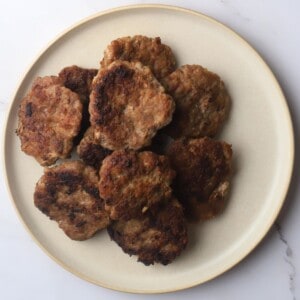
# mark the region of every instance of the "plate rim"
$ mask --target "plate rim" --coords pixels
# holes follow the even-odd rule
[[[69,26],[54,37],[34,56],[30,64],[20,76],[20,78],[12,95],[3,120],[4,124],[1,137],[1,161],[6,191],[21,223],[32,239],[43,251],[49,257],[64,269],[77,277],[101,287],[122,292],[140,294],[159,294],[180,291],[202,284],[218,277],[234,267],[249,255],[261,242],[266,236],[283,206],[292,180],[295,156],[295,140],[292,119],[287,100],[280,85],[278,80],[270,67],[263,58],[261,54],[245,39],[239,34],[227,25],[211,16],[195,10],[186,8],[179,6],[160,4],[135,4],[131,5],[120,6],[100,11],[83,18]],[[65,35],[74,29],[94,19],[107,15],[122,11],[130,11],[136,9],[148,9],[151,8],[162,9],[172,11],[178,11],[187,14],[192,14],[211,23],[220,26],[248,47],[264,67],[277,90],[281,101],[280,105],[283,110],[284,115],[289,134],[288,139],[289,143],[288,147],[290,160],[286,170],[287,175],[281,189],[281,195],[277,197],[282,199],[269,223],[265,225],[265,228],[245,251],[232,263],[228,264],[222,271],[208,277],[204,280],[195,280],[189,284],[186,284],[177,288],[172,288],[151,290],[132,289],[120,288],[104,282],[100,282],[75,270],[56,257],[47,250],[29,228],[22,216],[22,215],[12,194],[11,184],[8,179],[7,172],[7,162],[6,157],[8,133],[8,124],[11,117],[13,107],[15,103],[16,97],[27,75],[44,53]]]

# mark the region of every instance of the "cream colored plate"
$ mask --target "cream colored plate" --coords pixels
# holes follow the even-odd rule
[[[108,288],[125,291],[141,293],[155,293],[179,290],[202,283],[219,275],[233,266],[246,256],[259,242],[267,232],[277,216],[286,195],[290,180],[293,162],[293,134],[290,117],[286,102],[279,85],[268,67],[257,53],[241,38],[225,26],[201,14],[183,9],[156,5],[123,7],[98,14],[81,22],[65,32],[47,47],[30,68],[17,90],[8,115],[4,146],[4,158],[8,186],[14,203],[23,222],[39,245],[53,258],[66,269],[87,280]],[[178,64],[200,64],[217,73],[222,77],[232,97],[232,107],[229,119],[220,137],[233,145],[235,170],[229,204],[222,216],[191,228],[189,246],[176,261],[167,266],[156,265],[147,267],[122,252],[121,248],[111,241],[105,231],[88,241],[78,242],[68,239],[57,226],[34,207],[32,200],[35,184],[42,173],[42,168],[30,157],[21,152],[19,140],[14,132],[17,126],[17,111],[20,100],[36,76],[56,74],[65,66],[75,64],[86,67],[97,67],[106,45],[115,38],[135,34],[141,34],[154,37],[159,35],[163,42],[171,46],[178,59]]]

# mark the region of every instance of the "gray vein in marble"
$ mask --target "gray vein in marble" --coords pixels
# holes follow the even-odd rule
[[[296,268],[293,262],[293,253],[292,249],[289,244],[286,238],[283,233],[281,226],[278,221],[276,222],[275,223],[275,228],[279,236],[280,241],[284,244],[285,248],[285,254],[284,259],[287,264],[288,264],[289,268],[289,289],[293,300],[296,300],[295,289],[295,288]]]

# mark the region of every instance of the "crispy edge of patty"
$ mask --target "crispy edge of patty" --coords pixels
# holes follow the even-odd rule
[[[163,79],[162,83],[168,92],[173,98],[176,104],[176,108],[172,121],[166,129],[166,132],[174,138],[180,138],[184,137],[191,138],[197,138],[206,136],[213,137],[219,132],[228,116],[230,108],[230,97],[221,78],[216,74],[199,65],[183,65],[172,73]]]
[[[126,148],[137,150],[150,144],[153,137],[159,129],[167,125],[171,121],[175,106],[173,99],[165,93],[163,86],[158,82],[152,74],[149,68],[138,62],[115,61],[106,68],[99,71],[93,82],[89,108],[91,125],[95,128],[95,137],[103,147],[112,150],[117,150]]]
[[[99,179],[96,170],[86,165],[80,161],[68,161],[54,167],[49,168],[45,168],[44,173],[37,183],[34,194],[34,204],[41,212],[48,216],[51,220],[55,220],[68,237],[75,240],[85,240],[91,237],[98,231],[107,227],[110,221],[107,213],[104,208],[104,201],[99,197],[98,184]]]
[[[184,139],[174,141],[169,147],[166,154],[169,158],[172,166],[177,174],[175,181],[174,187],[176,195],[185,209],[185,212],[189,220],[193,221],[210,219],[221,213],[225,207],[229,192],[232,169],[232,146],[222,141],[217,141],[207,137],[203,138],[190,140]]]
[[[188,242],[188,235],[186,222],[181,204],[174,198],[161,204],[156,210],[149,210],[144,215],[139,218],[131,219],[126,221],[122,220],[112,222],[110,226],[107,228],[109,235],[122,249],[126,253],[130,255],[135,255],[138,257],[138,261],[141,262],[147,266],[155,263],[159,263],[166,265],[172,262],[175,258],[179,256],[186,247]]]
[[[37,77],[34,81],[30,89],[21,101],[18,113],[18,127],[16,132],[20,139],[21,143],[21,148],[25,153],[34,157],[43,166],[54,164],[58,158],[66,158],[70,156],[73,146],[73,140],[79,132],[82,118],[82,105],[78,95],[63,86],[61,80],[55,76],[46,76],[44,77]]]
[[[151,38],[146,36],[138,35],[132,36],[122,37],[112,41],[107,47],[104,52],[104,57],[100,63],[102,67],[106,67],[114,61],[116,60],[135,61],[140,61],[144,65],[148,66],[151,70],[156,78],[159,80],[166,76],[175,70],[176,66],[176,60],[174,55],[170,47],[162,43],[160,37]]]
[[[105,201],[105,208],[109,213],[111,219],[115,220],[122,219],[127,220],[133,217],[141,215],[147,211],[151,207],[156,205],[172,196],[171,182],[175,176],[175,172],[171,169],[169,161],[167,157],[159,155],[149,151],[140,152],[125,150],[119,150],[114,152],[104,159],[99,173],[100,175],[99,189],[100,195]]]

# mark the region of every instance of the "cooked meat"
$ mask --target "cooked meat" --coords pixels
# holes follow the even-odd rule
[[[206,219],[212,218],[222,212],[226,203],[226,198],[229,191],[231,168],[232,150],[230,145],[224,142],[213,140],[209,138],[200,138],[202,139],[182,140],[177,140],[170,145],[167,152],[173,167],[177,174],[175,182],[175,187],[178,199],[182,203],[187,215],[189,219],[193,220]]]
[[[83,103],[88,102],[89,102],[89,97],[91,89],[92,82],[98,71],[97,69],[87,69],[79,67],[75,65],[70,66],[66,67],[59,72],[59,77],[62,81],[63,85],[79,95]]]
[[[91,237],[98,231],[108,226],[109,222],[109,218],[107,213],[104,209],[104,201],[99,197],[98,184],[99,179],[97,173],[92,167],[86,166],[81,161],[70,161],[51,168],[45,168],[45,172],[36,185],[34,196],[34,202],[37,208],[53,220],[57,221],[59,226],[71,239],[78,240],[85,240]]]
[[[63,83],[63,85],[79,95],[83,105],[81,129],[77,137],[75,139],[73,144],[78,145],[83,136],[85,132],[90,125],[88,108],[89,104],[89,97],[91,90],[92,80],[96,75],[98,71],[97,69],[87,69],[79,67],[75,65],[71,65],[73,66],[66,67],[60,71],[59,76]]]
[[[145,36],[137,35],[132,37],[125,37],[119,38],[111,42],[111,43],[106,49],[104,53],[104,57],[101,63],[101,67],[106,67],[116,60],[133,61],[138,61],[145,65],[149,67],[155,76],[159,80],[166,76],[175,70],[176,64],[175,58],[170,47],[161,43],[160,37],[151,38]]]
[[[174,114],[172,123],[168,126],[167,131],[172,137],[177,138],[183,137],[194,138],[208,136],[213,137],[220,129],[229,112],[230,100],[229,96],[222,81],[219,76],[198,65],[184,65],[165,78],[162,82],[165,87],[167,92],[172,96],[176,104],[176,109]]]
[[[107,67],[99,71],[93,82],[89,108],[91,124],[94,128],[95,137],[104,148],[115,150],[123,149],[127,148],[136,150],[148,145],[158,129],[166,125],[171,121],[174,108],[174,101],[169,95],[165,94],[164,89],[152,74],[149,68],[138,62],[133,63],[122,61],[116,61]]]
[[[17,133],[21,141],[21,148],[25,153],[34,157],[43,166],[54,164],[57,159],[69,157],[72,150],[74,137],[79,133],[82,116],[82,105],[78,95],[63,86],[61,80],[57,77],[53,76],[36,78],[30,90],[22,100],[20,106],[18,114],[19,119]]]
[[[121,220],[113,222],[108,228],[108,232],[112,240],[113,240],[122,248],[124,252],[130,255],[137,255],[139,261],[147,265],[158,263],[166,265],[172,262],[185,248],[188,241],[187,228],[182,207],[176,199],[172,199],[161,204],[159,208],[155,212],[149,210],[139,218],[136,218],[125,221]]]
[[[100,167],[104,158],[109,155],[112,151],[104,148],[95,140],[93,127],[89,127],[80,143],[77,148],[77,152],[80,158],[88,165],[92,166],[96,169],[99,170]]]
[[[143,214],[150,208],[171,197],[172,193],[170,185],[176,173],[170,167],[168,158],[164,156],[160,156],[148,151],[142,152],[138,152],[126,150],[119,150],[114,152],[103,160],[100,172],[100,182],[99,187],[100,195],[105,201],[105,209],[109,212],[111,219],[115,220],[122,219],[129,219]]]

